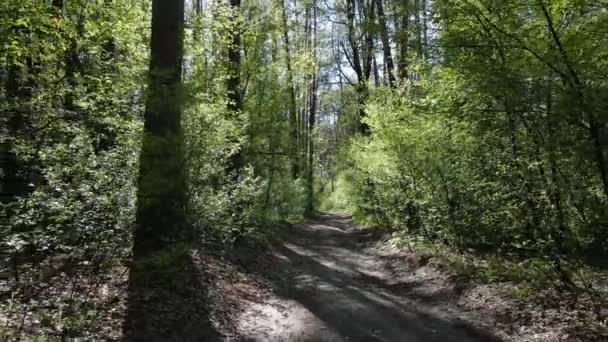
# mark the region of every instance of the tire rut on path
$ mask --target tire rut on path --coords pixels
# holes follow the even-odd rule
[[[286,239],[275,245],[272,268],[256,271],[270,280],[274,289],[274,295],[260,303],[249,303],[239,319],[241,340],[248,341],[442,341],[498,341],[490,334],[474,329],[445,305],[418,300],[408,289],[425,285],[398,279],[370,245],[376,240],[370,233],[358,229],[347,214],[323,214],[318,219],[291,227]]]

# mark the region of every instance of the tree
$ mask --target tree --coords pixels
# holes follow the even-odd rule
[[[231,39],[228,48],[228,78],[227,82],[228,104],[228,110],[236,119],[242,110],[242,94],[240,72],[241,74],[241,50],[242,46],[241,37],[241,25],[240,20],[241,0],[230,0],[229,4],[232,12],[232,21],[230,25],[231,29],[229,33]],[[242,150],[239,148],[230,158],[228,168],[229,173],[233,171],[237,177],[243,162],[243,157]]]
[[[382,40],[382,49],[384,57],[384,68],[388,79],[388,83],[390,87],[394,87],[396,82],[394,74],[394,65],[391,51],[391,47],[389,38],[388,33],[387,24],[385,15],[382,0],[375,0],[378,14],[381,42]]]
[[[184,133],[182,129],[182,114],[184,106],[182,90],[182,76],[184,9],[184,1],[154,0],[152,8],[152,25],[150,51],[149,79],[144,120],[144,128],[139,169],[136,223],[133,247],[133,263],[130,267],[128,317],[125,326],[127,340],[144,341],[159,339],[166,340],[207,340],[212,330],[205,315],[199,308],[205,304],[200,292],[204,290],[197,268],[193,266],[191,251],[195,245],[195,235],[187,216],[186,169],[184,154]]]
[[[408,58],[409,48],[410,11],[409,1],[400,1],[398,6],[396,6],[396,10],[395,17],[396,15],[395,26],[400,29],[396,32],[397,40],[397,45],[399,49],[399,57],[397,67],[399,77],[402,82],[408,78]]]
[[[183,45],[183,18],[184,14],[183,1],[154,0],[152,8],[152,25],[150,51],[149,80],[144,121],[144,133],[139,172],[138,193],[137,227],[135,233],[134,249],[136,254],[153,253],[168,247],[173,242],[182,240],[188,236],[185,219],[185,183],[182,134],[181,128],[182,100],[180,91],[181,81]]]
[[[295,180],[299,175],[299,168],[301,163],[300,158],[300,152],[298,149],[299,144],[298,131],[298,125],[296,101],[296,95],[291,58],[288,21],[287,18],[285,0],[280,0],[282,29],[283,45],[285,57],[285,63],[287,75],[287,85],[289,93],[289,102],[288,106],[290,125],[290,148],[292,155],[292,164],[291,168],[292,176]]]
[[[346,0],[346,8],[344,9],[345,23],[347,29],[346,36],[347,45],[341,42],[341,46],[345,57],[356,76],[356,81],[349,81],[354,87],[357,93],[358,105],[357,114],[359,118],[359,131],[364,134],[369,134],[369,127],[361,119],[365,117],[365,103],[369,94],[368,82],[372,72],[374,48],[374,34],[373,30],[375,19],[375,1],[368,1]]]
[[[315,143],[315,138],[314,134],[317,109],[318,72],[317,45],[317,2],[314,0],[312,6],[313,17],[312,22],[311,46],[313,59],[315,66],[311,80],[310,88],[309,113],[307,129],[308,140],[308,145],[307,149],[308,153],[307,170],[307,199],[306,210],[309,215],[314,213],[314,178]]]

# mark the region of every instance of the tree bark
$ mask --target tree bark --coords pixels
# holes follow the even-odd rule
[[[377,87],[381,86],[380,85],[380,76],[377,63],[375,56],[373,56],[373,61],[372,65],[374,78],[374,85]],[[384,69],[384,74],[386,74],[386,63]]]
[[[185,192],[184,159],[182,148],[181,116],[182,108],[180,92],[183,50],[183,0],[154,0],[152,7],[152,25],[149,73],[149,83],[144,120],[144,135],[140,161],[138,189],[137,224],[135,233],[134,250],[136,254],[145,254],[165,248],[172,242],[187,238],[188,233],[185,227]]]
[[[307,183],[307,201],[306,212],[310,215],[314,213],[314,138],[313,138],[317,105],[318,70],[318,66],[316,66],[317,58],[316,47],[317,49],[317,1],[313,0],[313,27],[311,39],[311,47],[313,54],[313,59],[315,62],[315,72],[311,79],[310,102],[310,107],[309,111],[307,135],[308,135],[308,142]]]
[[[399,52],[398,71],[398,75],[401,81],[402,82],[408,78],[408,64],[407,60],[408,56],[409,38],[409,7],[407,1],[403,1],[400,9],[401,13],[400,14],[401,22],[400,29],[397,34],[398,38]]]
[[[414,0],[414,16],[415,30],[416,48],[417,56],[420,60],[424,58],[423,52],[422,35],[422,23],[420,18],[421,6],[421,0]]]
[[[297,115],[295,85],[294,87],[292,64],[291,66],[290,44],[286,11],[285,4],[285,0],[280,0],[283,31],[283,41],[287,74],[287,81],[289,89],[289,104],[288,111],[289,109],[290,133],[290,146],[292,153],[291,170],[292,178],[296,179],[299,175],[300,157],[300,151],[298,151],[299,142],[298,141],[298,120]]]
[[[368,94],[368,83],[372,67],[373,41],[373,36],[369,31],[370,23],[373,22],[374,6],[373,0],[369,8],[364,8],[363,2],[360,2],[360,12],[362,12],[364,25],[363,26],[368,32],[363,31],[364,40],[361,45],[362,53],[359,50],[359,45],[357,39],[357,32],[355,28],[356,22],[356,0],[348,0],[346,11],[348,35],[348,41],[351,48],[350,59],[351,65],[357,76],[357,83],[355,87],[358,99],[357,99],[359,119],[359,132],[363,134],[369,134],[369,126],[361,120],[365,117],[364,107]]]
[[[240,12],[241,0],[229,0],[233,18],[232,29],[230,33],[231,39],[228,49],[229,74],[227,79],[228,109],[233,118],[237,118],[242,109],[242,99],[240,74],[241,62],[241,39],[239,18]],[[233,173],[232,176],[238,176],[239,170],[242,166],[243,160],[242,150],[239,148],[230,158],[228,162],[228,173]]]
[[[384,68],[386,70],[386,74],[388,78],[388,83],[391,88],[395,86],[394,66],[393,61],[391,50],[390,41],[388,35],[388,31],[387,26],[382,0],[375,0],[377,10],[380,29],[380,33],[382,44],[384,59],[385,63]]]

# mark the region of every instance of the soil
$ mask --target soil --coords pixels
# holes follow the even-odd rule
[[[347,214],[324,214],[314,220],[289,227],[285,237],[274,245],[270,253],[257,253],[253,250],[243,250],[238,254],[247,256],[238,261],[250,272],[266,280],[272,291],[260,300],[246,301],[236,321],[238,334],[242,341],[500,341],[483,322],[472,320],[448,299],[455,293],[453,288],[442,282],[440,277],[433,277],[433,270],[424,268],[425,260],[413,260],[415,272],[396,268],[389,255],[382,250],[377,243],[379,236],[371,232],[359,229]]]

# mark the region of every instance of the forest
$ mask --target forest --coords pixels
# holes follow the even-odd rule
[[[0,341],[608,341],[608,2],[603,0],[1,0],[0,15]],[[285,328],[259,318],[280,306]],[[401,317],[401,311],[412,306],[427,313]],[[450,298],[435,298],[444,289]],[[299,319],[295,306],[307,313]],[[442,317],[426,312],[443,311]]]

